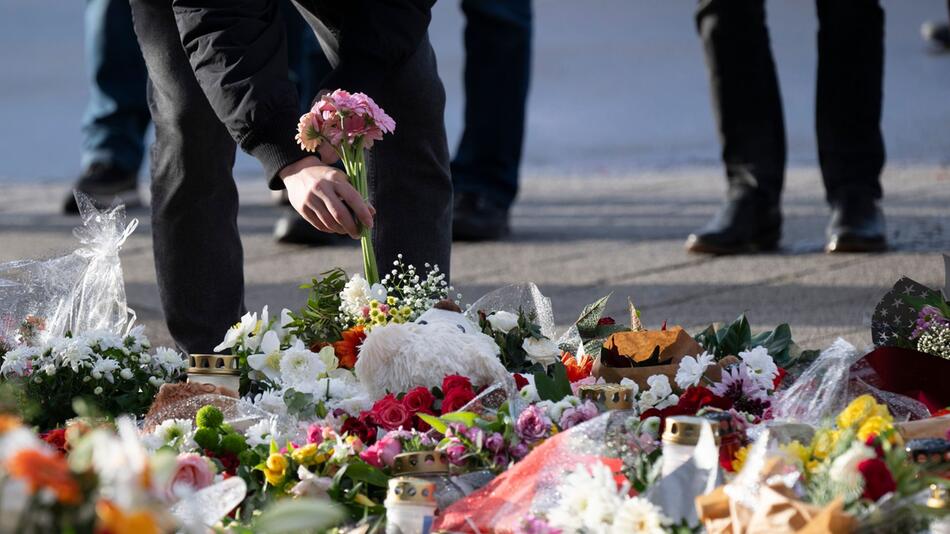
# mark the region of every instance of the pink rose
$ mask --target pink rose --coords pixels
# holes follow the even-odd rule
[[[389,432],[372,445],[363,450],[360,454],[360,458],[369,464],[377,468],[386,467],[392,467],[395,456],[402,452],[402,445],[398,438],[398,432]]]
[[[165,490],[165,496],[168,501],[175,501],[183,496],[209,486],[213,481],[215,473],[212,464],[207,458],[195,453],[182,453],[177,458],[177,464],[174,472]]]
[[[311,424],[308,429],[308,443],[312,443],[318,445],[324,441],[324,431],[323,427],[315,424]]]

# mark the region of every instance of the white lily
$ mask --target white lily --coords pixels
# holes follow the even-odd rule
[[[244,340],[251,331],[258,325],[257,314],[249,312],[242,316],[240,322],[231,327],[226,333],[224,340],[214,348],[215,352],[233,348],[238,342]]]
[[[263,335],[259,347],[260,352],[247,357],[248,364],[251,368],[263,374],[270,380],[275,382],[279,382],[281,376],[280,363],[282,356],[280,348],[280,340],[277,334],[273,331],[268,331]]]
[[[325,372],[329,373],[339,367],[339,361],[335,354],[335,351],[332,345],[325,346],[319,351],[318,356],[325,366],[327,371]]]

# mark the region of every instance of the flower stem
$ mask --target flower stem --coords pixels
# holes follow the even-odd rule
[[[342,158],[346,172],[352,184],[366,202],[368,199],[368,180],[362,138],[348,147],[344,142],[342,149]],[[371,230],[364,225],[358,222],[361,238],[361,245],[365,278],[371,285],[379,282],[378,268],[372,241]]]

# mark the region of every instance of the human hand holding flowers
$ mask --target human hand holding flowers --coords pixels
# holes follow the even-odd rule
[[[328,233],[346,234],[355,239],[360,239],[360,231],[354,215],[365,228],[372,229],[375,210],[349,182],[347,176],[337,169],[323,164],[314,157],[307,157],[282,169],[280,175],[287,189],[290,203],[301,216],[319,230]]]

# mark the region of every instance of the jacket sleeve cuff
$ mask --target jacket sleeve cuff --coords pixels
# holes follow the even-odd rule
[[[300,148],[295,139],[297,124],[300,116],[296,110],[282,110],[271,115],[267,120],[259,122],[240,142],[242,149],[260,161],[263,166],[269,188],[273,190],[284,190],[283,180],[277,175],[281,169],[311,154]]]

